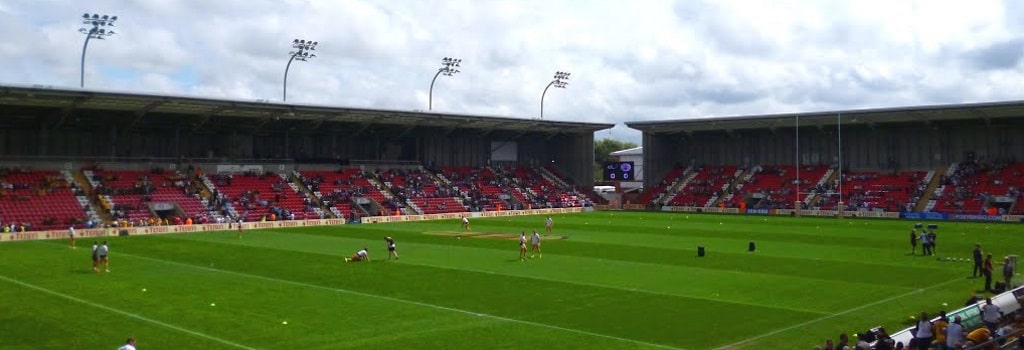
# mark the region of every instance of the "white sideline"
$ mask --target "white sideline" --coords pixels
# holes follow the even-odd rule
[[[150,323],[170,329],[202,338],[215,341],[223,344],[242,349],[253,350],[257,349],[243,345],[209,335],[176,326],[135,314],[117,309],[101,304],[92,302],[42,287],[38,286],[12,278],[0,275],[1,280],[24,287],[86,305],[101,309],[106,311]]]
[[[757,336],[719,347],[713,350],[722,350],[731,349],[744,344],[802,327],[825,320],[882,304],[918,293],[922,293],[928,290],[947,285],[959,281],[963,281],[963,277],[952,280],[926,287],[926,288],[914,290],[903,294],[880,300],[872,303],[866,304],[837,313],[825,316],[787,327],[783,328]]]
[[[687,350],[682,348],[630,339],[547,324],[504,317],[475,312],[432,304],[385,296],[354,291],[343,289],[275,278],[238,272],[207,267],[167,260],[123,253],[117,255],[181,266],[244,277],[311,288],[331,291],[407,304],[465,314],[480,317],[484,317],[502,321],[527,325],[563,331],[602,338],[626,342],[658,348],[674,350]]]

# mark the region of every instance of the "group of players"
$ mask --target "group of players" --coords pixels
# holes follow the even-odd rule
[[[109,262],[108,258],[109,250],[108,241],[103,241],[101,245],[98,241],[94,241],[91,251],[92,266],[92,270],[97,273],[100,272],[99,267],[102,265],[105,272],[110,272],[109,267]],[[76,249],[76,233],[74,227],[70,227],[68,232],[69,242],[70,249]]]
[[[521,231],[519,239],[519,261],[526,261],[528,250],[530,254],[528,258],[542,258],[542,254],[540,246],[541,242],[541,237],[538,231],[534,230],[529,240],[531,249],[527,250],[527,239],[525,231]],[[366,262],[370,261],[368,248],[364,247],[356,252],[350,257],[345,258],[345,262]],[[399,258],[394,239],[391,236],[385,237],[386,244],[389,254],[388,260]],[[552,217],[547,217],[545,221],[545,230],[546,234],[550,235],[552,231],[553,221]],[[461,220],[462,229],[467,232],[471,231],[470,223],[468,217],[463,216]]]
[[[369,262],[370,260],[368,249],[365,247],[355,253],[350,257],[345,258],[345,262]],[[394,239],[391,236],[385,237],[386,244],[389,254],[388,260],[394,259],[396,260],[399,258]]]
[[[519,260],[524,262],[527,258],[527,253],[530,253],[529,258],[542,258],[541,245],[541,237],[538,231],[534,230],[529,240],[530,246],[529,251],[527,247],[527,239],[525,231],[521,231],[519,238]],[[104,271],[109,272],[109,262],[108,257],[109,249],[107,241],[103,241],[102,246],[98,241],[93,244],[92,251],[93,271],[98,273],[102,264]],[[357,262],[370,261],[368,248],[364,247],[356,252],[350,257],[345,258],[345,262]],[[395,241],[391,236],[385,237],[386,245],[389,253],[388,260],[394,259],[397,260],[399,257],[396,247]],[[545,230],[546,234],[550,235],[552,231],[553,219],[548,216],[545,221]],[[471,230],[468,217],[462,216],[462,229],[467,232]],[[70,246],[75,249],[75,232],[73,226],[69,230]],[[238,235],[241,237],[242,227],[240,223]]]

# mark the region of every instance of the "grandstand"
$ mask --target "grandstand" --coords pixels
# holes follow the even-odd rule
[[[0,86],[0,165],[4,187],[0,195],[0,222],[24,224],[24,230],[65,229],[70,226],[181,224],[242,220],[250,221],[402,215],[509,209],[584,206],[604,201],[586,189],[592,187],[593,158],[577,156],[593,146],[593,133],[614,125],[498,117],[230,100],[27,86]]]
[[[76,194],[80,189],[72,185],[60,172],[33,170],[22,168],[10,168],[0,170],[0,218],[5,225],[13,224],[28,230],[44,230],[65,229],[72,226],[83,228],[91,218],[87,207],[78,202]]]
[[[348,108],[15,86],[0,87],[0,112],[7,116],[0,131],[3,169],[35,169],[6,176],[0,220],[24,222],[34,229],[126,221],[132,224],[169,216],[206,222],[241,217],[250,221],[287,218],[353,218],[378,215],[401,215],[608,204],[606,199],[592,191],[592,162],[573,150],[593,148],[593,132],[612,125],[416,112]],[[797,115],[775,115],[626,123],[644,133],[645,190],[632,200],[642,206],[679,206],[711,208],[836,210],[841,202],[846,211],[933,212],[948,214],[1021,214],[1022,148],[1024,102],[1005,102],[812,113]],[[494,152],[511,144],[518,152]],[[842,124],[842,157],[837,140]]]
[[[1005,102],[873,109],[792,114],[702,118],[680,120],[628,122],[628,126],[642,131],[646,169],[645,190],[637,198],[643,205],[775,209],[790,209],[797,205],[806,210],[836,210],[842,200],[844,211],[905,212],[936,212],[946,214],[1024,214],[1021,189],[1024,184],[1019,176],[1024,170],[1024,101]]]

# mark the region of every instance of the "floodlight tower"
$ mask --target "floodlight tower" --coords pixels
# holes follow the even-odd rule
[[[428,95],[428,110],[432,110],[432,91],[434,84],[439,75],[452,76],[455,74],[461,72],[456,68],[459,68],[461,63],[461,59],[448,57],[444,57],[442,60],[442,67],[440,67],[431,82]]]
[[[544,105],[544,99],[548,90],[551,86],[555,86],[557,88],[566,88],[571,73],[562,71],[557,71],[554,75],[553,80],[547,85],[543,91],[541,98],[540,107],[540,119],[543,119]]]
[[[101,40],[116,33],[106,27],[113,27],[118,17],[115,16],[85,13],[82,17],[82,22],[88,28],[80,28],[79,32],[85,34],[86,38],[83,47],[80,66],[80,87],[84,87],[84,65],[87,47],[90,39],[96,39]]]
[[[286,102],[287,90],[287,83],[288,73],[291,63],[296,60],[301,61],[306,61],[317,56],[312,52],[319,43],[315,41],[302,39],[294,39],[292,45],[292,46],[295,51],[289,52],[290,58],[288,62],[284,73],[283,92],[282,100]]]

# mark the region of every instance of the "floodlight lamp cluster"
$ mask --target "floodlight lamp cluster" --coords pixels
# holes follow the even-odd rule
[[[94,39],[104,39],[104,37],[116,34],[113,30],[105,27],[113,27],[118,18],[117,16],[84,13],[82,17],[83,24],[87,26],[92,26],[89,28],[80,28],[79,32],[85,34]]]
[[[442,67],[438,69],[440,73],[446,76],[452,76],[455,74],[460,72],[457,68],[461,67],[461,59],[449,57],[444,57],[442,60]]]
[[[295,60],[306,61],[309,59],[316,57],[317,56],[310,51],[315,51],[315,49],[318,44],[318,42],[310,40],[300,39],[293,39],[292,47],[297,50],[289,53]]]
[[[554,76],[552,83],[556,88],[566,88],[567,84],[568,84],[568,80],[571,74],[570,72],[557,71]]]

